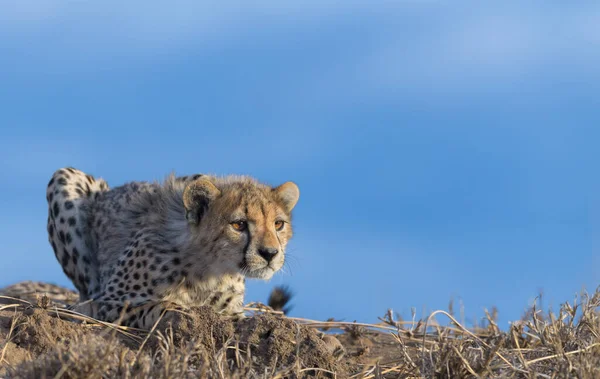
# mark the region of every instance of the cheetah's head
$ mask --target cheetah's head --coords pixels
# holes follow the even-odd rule
[[[239,272],[250,278],[268,279],[283,266],[285,258],[285,250],[287,243],[292,236],[291,213],[299,198],[299,188],[292,182],[287,182],[277,187],[263,185],[248,177],[234,177],[218,178],[203,176],[186,186],[183,195],[186,216],[195,240],[209,256],[212,271],[227,273]]]

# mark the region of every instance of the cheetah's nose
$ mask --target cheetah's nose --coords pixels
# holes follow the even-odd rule
[[[259,248],[258,251],[259,255],[263,257],[266,261],[270,263],[274,257],[278,254],[278,249],[276,248],[266,248],[262,247],[264,248]]]

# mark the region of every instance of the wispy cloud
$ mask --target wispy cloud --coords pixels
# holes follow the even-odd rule
[[[261,28],[268,24],[286,24],[290,25],[368,7],[365,3],[352,0],[341,2],[330,0],[291,2],[282,2],[269,0],[255,1],[250,3],[238,2],[200,2],[188,0],[148,2],[140,1],[123,2],[110,0],[102,2],[74,1],[57,2],[46,0],[35,1],[25,0],[0,4],[0,30],[11,31],[13,35],[30,37],[50,32],[56,33],[53,37],[58,41],[66,44],[78,41],[82,45],[87,44],[90,50],[98,48],[97,44],[104,44],[103,48],[119,50],[124,47],[138,51],[153,47],[175,47],[182,43],[193,41],[196,44],[243,35],[255,28]]]
[[[451,7],[445,6],[436,8],[421,18],[428,21],[427,27],[418,26],[410,28],[388,27],[385,33],[380,33],[369,48],[362,51],[362,55],[341,65],[335,62],[323,76],[327,80],[315,84],[319,87],[313,91],[329,97],[328,88],[337,90],[344,86],[346,96],[356,96],[424,94],[489,90],[494,91],[505,86],[512,86],[524,79],[537,79],[555,75],[560,72],[597,78],[600,56],[600,6],[591,3],[584,6],[547,6],[543,9],[521,4],[503,3],[502,7],[485,6],[470,8],[458,6]]]

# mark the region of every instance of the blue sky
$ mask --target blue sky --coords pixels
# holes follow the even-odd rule
[[[499,307],[501,324],[518,318],[541,289],[547,305],[558,306],[584,287],[592,291],[600,282],[600,191],[598,143],[600,139],[600,6],[596,3],[504,2],[500,5],[430,1],[325,1],[280,2],[265,0],[243,5],[230,3],[111,1],[4,1],[0,7],[0,159],[2,196],[0,222],[0,286],[28,278],[69,285],[47,244],[45,186],[55,168],[73,166],[106,179],[112,187],[131,180],[160,180],[173,170],[178,173],[249,174],[274,185],[293,179],[302,191],[295,213],[296,235],[289,249],[289,269],[268,282],[251,282],[246,299],[264,301],[273,285],[289,284],[295,292],[293,315],[311,318],[374,321],[390,307],[407,318],[413,306],[421,313],[446,308],[451,298],[463,302],[468,323],[482,316],[484,308]]]

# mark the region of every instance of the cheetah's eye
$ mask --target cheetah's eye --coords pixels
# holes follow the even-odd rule
[[[277,231],[281,231],[283,228],[285,224],[285,222],[281,220],[277,220],[279,221],[275,221],[275,228]]]
[[[244,221],[235,221],[231,223],[231,226],[237,231],[244,231],[247,227],[247,223]]]

